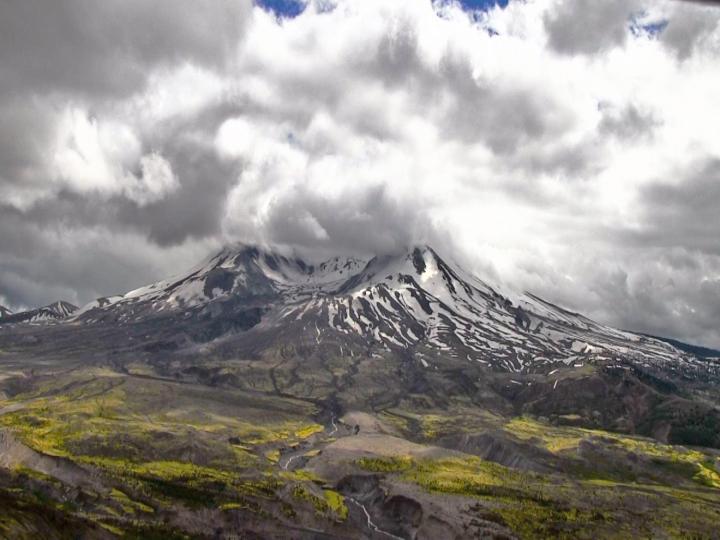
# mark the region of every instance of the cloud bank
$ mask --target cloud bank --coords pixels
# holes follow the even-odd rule
[[[284,17],[245,0],[199,1],[178,8],[175,2],[27,0],[0,6],[0,298],[16,309],[64,298],[77,303],[130,289],[188,266],[223,243],[239,240],[291,247],[310,254],[388,252],[419,241],[439,244],[491,279],[529,290],[609,324],[720,347],[720,248],[716,207],[720,200],[720,140],[715,134],[720,111],[720,9],[698,3],[671,1],[511,0],[508,4],[475,11],[451,1],[309,0],[295,17]]]

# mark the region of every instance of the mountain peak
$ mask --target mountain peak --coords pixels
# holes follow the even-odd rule
[[[59,300],[40,309],[46,309],[51,310],[57,313],[66,315],[75,311],[79,308],[71,303],[63,300]]]
[[[8,313],[1,315],[2,323],[42,322],[63,320],[73,314],[78,308],[72,304],[63,300],[59,300],[51,304],[41,307],[18,313]]]

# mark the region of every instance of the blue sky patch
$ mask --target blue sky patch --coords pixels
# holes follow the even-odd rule
[[[507,7],[509,0],[461,0],[459,2],[464,9],[469,10],[473,10],[486,11],[498,5],[503,8]]]
[[[301,14],[305,9],[306,3],[300,0],[255,0],[255,3],[264,9],[272,12],[279,17],[293,18]]]
[[[669,21],[665,20],[664,21],[656,22],[651,24],[641,25],[636,29],[641,30],[648,34],[649,36],[654,37],[658,36],[668,25]]]
[[[272,12],[279,17],[292,18],[301,14],[306,9],[306,2],[299,0],[255,0],[255,3],[264,9]],[[486,11],[498,5],[503,8],[507,7],[509,0],[459,0],[459,4],[466,10],[471,11]]]
[[[637,37],[644,37],[657,38],[665,29],[669,25],[669,20],[665,19],[655,20],[649,19],[646,12],[641,11],[631,15],[629,26],[632,34]]]

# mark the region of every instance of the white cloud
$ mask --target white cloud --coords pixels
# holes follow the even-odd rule
[[[695,56],[681,63],[665,42],[644,31],[632,33],[630,24],[645,24],[700,9],[668,3],[617,2],[596,13],[570,14],[571,3],[546,1],[512,2],[507,10],[495,9],[477,23],[453,4],[443,4],[440,18],[428,3],[347,0],[330,13],[311,12],[281,25],[260,13],[249,30],[239,66],[238,81],[252,80],[247,93],[238,87],[236,98],[248,114],[221,125],[216,141],[226,157],[235,152],[246,168],[231,196],[225,220],[225,232],[267,240],[343,245],[345,236],[324,223],[318,200],[340,212],[354,213],[358,190],[382,188],[394,200],[416,205],[426,221],[441,224],[480,268],[490,262],[498,279],[534,289],[607,321],[658,330],[672,327],[673,313],[642,319],[641,301],[647,295],[636,286],[651,275],[671,275],[657,294],[672,296],[693,288],[697,276],[664,266],[647,271],[647,261],[657,254],[653,246],[619,247],[611,230],[643,231],[647,218],[641,213],[643,187],[671,177],[677,182],[700,161],[720,151],[709,117],[718,116],[719,60],[702,52],[714,41],[706,34],[696,42]],[[603,276],[618,272],[627,276],[625,312],[617,310],[617,296],[593,293],[613,284]],[[578,30],[554,44],[548,22],[569,14]],[[267,141],[268,125],[283,125],[281,131]],[[301,225],[313,216],[323,231]],[[286,212],[296,212],[297,220],[286,220]],[[290,167],[288,151],[299,156]],[[293,145],[282,139],[291,133]],[[491,38],[488,27],[500,34]],[[280,221],[293,232],[278,227]]]
[[[222,99],[225,88],[225,83],[222,77],[211,70],[189,63],[185,63],[176,67],[160,69],[149,74],[149,81],[144,91],[131,100],[126,112],[149,128],[158,123],[176,120],[180,118],[191,116],[209,105]]]
[[[156,153],[143,154],[140,141],[129,126],[115,121],[100,121],[89,117],[85,111],[75,108],[67,108],[59,121],[56,147],[49,168],[56,182],[63,187],[79,193],[98,193],[104,196],[122,195],[142,206],[160,200],[177,189],[179,184],[168,161]]]
[[[140,159],[140,175],[131,174],[126,176],[123,191],[127,197],[142,206],[161,200],[169,193],[171,193],[179,188],[178,180],[174,174],[168,161],[156,153],[143,155]]]

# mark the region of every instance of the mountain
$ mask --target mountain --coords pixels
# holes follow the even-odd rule
[[[65,319],[78,309],[77,306],[64,301],[57,301],[57,302],[38,308],[22,312],[12,314],[8,311],[2,318],[0,324],[22,323],[25,322],[34,323],[54,321],[59,321]]]
[[[117,296],[93,302],[75,313],[73,319],[84,323],[109,322],[130,325],[147,319],[172,321],[172,325],[192,326],[188,331],[194,341],[204,342],[251,330],[253,338],[261,333],[276,342],[308,335],[318,344],[347,340],[377,350],[411,353],[426,366],[439,354],[478,363],[502,371],[521,373],[547,373],[557,368],[590,362],[615,367],[625,362],[672,371],[692,372],[705,366],[663,340],[613,329],[561,308],[530,293],[516,294],[502,291],[441,258],[430,246],[420,246],[393,256],[378,256],[369,260],[338,257],[316,264],[248,246],[224,250],[186,274]]]
[[[0,522],[0,537],[157,538],[520,538],[715,537],[720,503],[720,359],[699,357],[663,340],[608,327],[526,292],[512,291],[479,278],[427,245],[370,258],[337,256],[321,262],[254,246],[231,246],[177,276],[120,295],[98,299],[77,310],[67,305],[47,324],[0,324],[0,501],[5,513]]]
[[[3,319],[1,318],[6,317],[12,314],[12,311],[5,307],[1,305],[0,306],[0,319]]]

